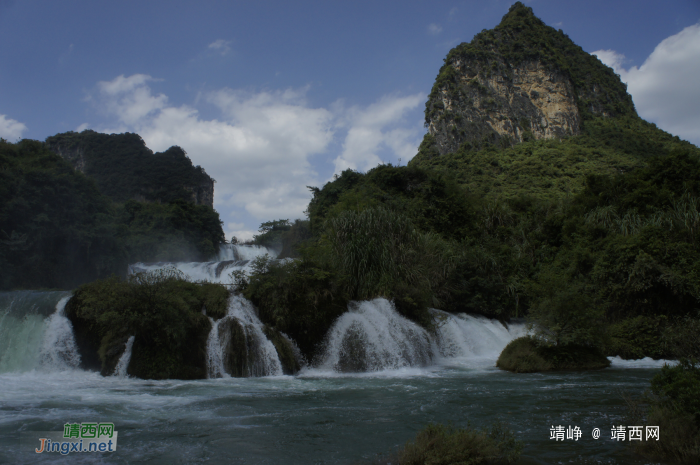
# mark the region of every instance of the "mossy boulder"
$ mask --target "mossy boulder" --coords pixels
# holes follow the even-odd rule
[[[607,368],[611,362],[596,348],[577,345],[555,346],[541,346],[536,339],[528,335],[511,341],[504,349],[500,355],[496,364],[498,368],[519,373],[524,373],[560,370],[582,370]]]
[[[104,375],[112,375],[129,336],[135,336],[131,359],[127,372],[131,376],[147,379],[197,379],[206,378],[206,342],[212,326],[204,310],[210,315],[223,316],[227,307],[228,292],[223,286],[212,284],[199,284],[188,282],[178,270],[170,269],[134,275],[125,280],[115,277],[86,284],[78,288],[66,307],[66,316],[71,320],[84,368],[98,370]]]

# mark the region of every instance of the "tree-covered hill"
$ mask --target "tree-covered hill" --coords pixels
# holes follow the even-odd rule
[[[214,180],[208,176],[201,166],[194,166],[181,147],[172,147],[164,152],[153,153],[138,134],[131,133],[115,134],[103,134],[88,129],[80,133],[72,132],[62,133],[46,138],[46,144],[51,150],[60,155],[85,175],[94,179],[100,191],[114,201],[124,202],[130,199],[141,201],[158,202],[169,202],[180,200],[213,207],[213,198]]]
[[[209,259],[225,240],[219,216],[212,208],[177,199],[170,203],[144,203],[130,200],[125,203],[114,203],[99,191],[94,180],[87,177],[39,141],[25,140],[13,144],[0,139],[0,289],[29,288],[72,288],[79,284],[114,274],[123,275],[129,262],[138,261]]]

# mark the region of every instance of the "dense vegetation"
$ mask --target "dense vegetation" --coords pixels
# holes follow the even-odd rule
[[[182,148],[174,146],[161,153],[153,153],[138,134],[131,133],[115,134],[103,134],[88,129],[80,133],[72,132],[57,134],[46,139],[46,143],[51,150],[64,156],[89,177],[94,179],[100,191],[114,201],[121,202],[133,199],[167,203],[179,200],[191,202],[201,185],[213,188],[213,180],[209,177],[201,166],[194,166]]]
[[[546,196],[500,186],[500,193],[471,192],[463,177],[455,177],[447,170],[425,169],[418,162],[407,167],[380,166],[364,174],[347,170],[315,193],[308,209],[311,234],[295,252],[301,257],[294,263],[266,265],[239,288],[259,307],[264,320],[301,340],[307,353],[312,351],[314,337],[308,337],[308,323],[293,329],[296,319],[320,325],[317,329],[322,335],[349,300],[383,296],[394,300],[400,313],[429,328],[429,307],[506,319],[515,316],[527,316],[536,324],[540,346],[588,347],[622,357],[673,357],[673,350],[661,342],[662,331],[673,318],[694,315],[700,300],[700,259],[697,232],[700,225],[700,160],[697,147],[677,140],[648,124],[629,125],[623,120],[608,119],[594,122],[595,131],[559,142],[530,142],[494,154],[517,153],[552,144],[552,156],[566,157],[567,151],[600,146],[610,154],[641,153],[638,164],[612,174],[583,169],[581,186],[566,197],[546,189]],[[620,145],[634,139],[640,151]],[[546,176],[537,172],[526,185]],[[468,167],[464,161],[451,172]],[[302,309],[305,301],[314,302]]]
[[[123,351],[126,340],[131,336],[135,336],[132,355],[127,372],[133,376],[150,379],[200,379],[206,377],[206,343],[211,327],[208,317],[219,318],[225,316],[229,294],[225,287],[215,284],[200,284],[188,282],[176,269],[165,269],[160,271],[132,275],[126,280],[116,277],[96,281],[80,286],[66,306],[66,314],[73,324],[84,368],[97,369],[104,375],[111,375]]]
[[[116,274],[125,275],[127,264],[139,261],[206,259],[212,256],[225,239],[218,215],[212,208],[179,200],[168,203],[145,204],[131,200],[123,204],[115,203],[99,192],[93,180],[76,171],[63,159],[49,150],[46,145],[36,141],[24,140],[15,144],[0,140],[0,289],[27,288],[72,288],[82,283]]]

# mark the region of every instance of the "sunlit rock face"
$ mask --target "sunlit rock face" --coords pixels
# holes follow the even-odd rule
[[[482,64],[459,60],[451,64],[458,76],[460,84],[458,89],[443,88],[429,104],[432,111],[428,123],[428,131],[434,136],[440,154],[456,151],[463,142],[474,141],[477,145],[482,141],[500,139],[509,144],[521,142],[529,138],[540,139],[559,138],[580,133],[581,120],[575,99],[573,83],[560,72],[548,69],[539,61],[528,62],[505,73],[484,72]]]
[[[571,41],[561,30],[557,31],[545,24],[534,15],[531,9],[517,1],[495,29],[482,31],[469,43],[460,44],[449,52],[437,77],[426,104],[425,122],[430,138],[421,151],[430,157],[454,152],[464,145],[468,148],[480,148],[486,145],[506,147],[528,140],[559,138],[580,134],[586,119],[624,115],[637,115],[625,85],[613,71]]]

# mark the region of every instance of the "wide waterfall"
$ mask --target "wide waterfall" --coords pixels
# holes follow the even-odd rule
[[[69,292],[51,292],[15,291],[0,294],[0,361],[0,373],[19,372],[35,369],[52,370],[63,370],[79,367],[80,357],[75,343],[71,322],[64,316],[64,308],[70,297]]]
[[[382,298],[369,301],[351,303],[350,309],[339,318],[330,330],[325,344],[326,348],[317,367],[318,369],[345,372],[354,372],[375,371],[413,366],[425,366],[431,362],[432,356],[430,337],[426,330],[399,315],[390,302]]]
[[[129,266],[129,274],[152,271],[166,267],[174,267],[185,274],[191,281],[206,281],[225,284],[231,283],[230,273],[239,270],[249,272],[253,260],[259,257],[267,256],[273,259],[277,257],[278,253],[263,246],[252,245],[222,244],[214,260],[206,262],[169,262],[147,263],[136,263]]]
[[[462,313],[456,315],[435,309],[431,309],[436,327],[436,343],[440,357],[446,358],[474,358],[495,361],[505,346],[512,340],[526,334],[525,325],[521,323],[511,325],[508,329],[500,322],[480,316],[473,316]]]

